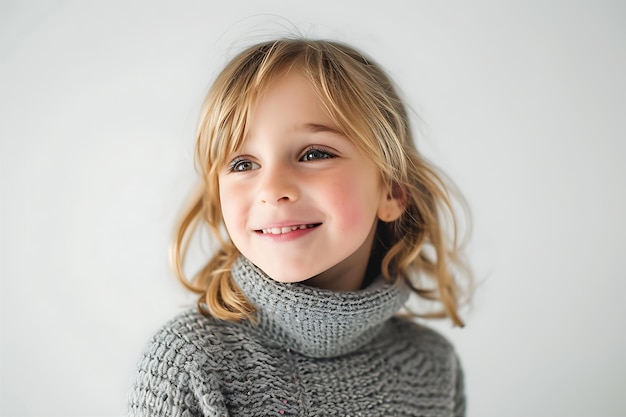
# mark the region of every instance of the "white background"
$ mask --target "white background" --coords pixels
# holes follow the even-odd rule
[[[453,330],[447,322],[435,324],[454,341],[466,369],[470,416],[595,416],[626,415],[626,281],[625,226],[626,154],[626,3],[619,1],[341,1],[337,0],[295,1],[0,1],[0,109],[2,228],[1,233],[1,416],[121,416],[124,412],[125,400],[138,357],[153,331],[194,300],[174,279],[167,265],[167,248],[175,220],[195,180],[192,150],[195,125],[201,100],[215,74],[241,45],[299,29],[302,34],[340,39],[361,48],[384,65],[403,90],[409,104],[420,116],[418,145],[461,186],[474,212],[475,228],[470,254],[480,284],[464,330]]]

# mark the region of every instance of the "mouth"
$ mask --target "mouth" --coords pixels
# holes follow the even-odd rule
[[[256,230],[257,233],[265,234],[278,235],[289,233],[297,230],[301,230],[313,228],[318,227],[322,223],[315,223],[311,224],[305,224],[289,226],[281,227],[276,227],[260,229]]]

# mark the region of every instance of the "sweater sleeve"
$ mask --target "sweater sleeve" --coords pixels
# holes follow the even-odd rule
[[[153,338],[140,361],[128,399],[128,417],[182,417],[221,416],[227,415],[222,396],[218,388],[211,383],[210,376],[204,374],[201,369],[204,360],[202,355],[194,345],[178,334],[165,328]]]

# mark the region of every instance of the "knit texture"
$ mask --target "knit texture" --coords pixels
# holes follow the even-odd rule
[[[141,360],[129,398],[129,416],[411,416],[461,416],[465,414],[465,401],[461,368],[451,345],[437,333],[407,319],[393,317],[407,300],[409,290],[401,285],[390,285],[380,279],[364,290],[353,292],[331,292],[302,285],[275,282],[244,258],[239,258],[233,269],[233,279],[257,309],[258,324],[225,322],[190,310],[173,319],[154,336]]]

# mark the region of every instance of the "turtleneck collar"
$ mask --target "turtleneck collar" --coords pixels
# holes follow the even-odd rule
[[[244,257],[240,257],[235,263],[232,270],[232,277],[248,299],[257,308],[258,329],[284,346],[311,357],[330,357],[342,355],[357,349],[371,340],[381,329],[385,321],[399,311],[409,297],[409,291],[404,283],[395,285],[386,283],[381,277],[365,289],[353,292],[338,292],[310,287],[299,283],[281,283],[273,280]]]

